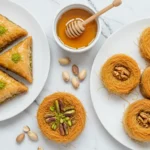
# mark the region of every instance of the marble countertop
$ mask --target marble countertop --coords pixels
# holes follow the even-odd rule
[[[122,6],[111,11],[104,15],[100,18],[102,22],[102,34],[99,40],[94,48],[90,51],[86,53],[78,55],[71,54],[63,51],[58,47],[53,38],[51,28],[52,30],[52,23],[54,16],[59,8],[67,4],[80,2],[91,6],[97,11],[113,1],[111,0],[13,0],[13,2],[20,4],[31,12],[39,22],[45,31],[48,39],[51,52],[51,66],[49,74],[46,85],[41,93],[32,105],[23,112],[15,117],[5,121],[0,122],[0,149],[5,150],[36,150],[38,146],[42,146],[46,150],[127,150],[129,149],[123,146],[110,136],[108,132],[104,128],[98,119],[96,114],[92,105],[89,88],[90,71],[92,66],[93,61],[97,53],[102,45],[109,36],[118,29],[132,21],[150,16],[150,0],[123,0]],[[44,97],[56,91],[67,91],[72,93],[78,97],[84,105],[87,112],[87,121],[85,129],[79,138],[75,141],[69,144],[57,144],[53,142],[47,140],[43,137],[38,128],[36,120],[36,113],[38,106]],[[86,68],[88,71],[88,75],[85,81],[78,90],[74,90],[71,85],[65,84],[64,83],[61,78],[61,72],[65,69],[58,65],[58,57],[68,56],[72,59],[73,63],[78,64],[82,68]],[[39,134],[39,142],[32,142],[26,138],[24,142],[20,145],[16,144],[15,139],[17,135],[21,132],[24,125],[30,126],[32,130]]]

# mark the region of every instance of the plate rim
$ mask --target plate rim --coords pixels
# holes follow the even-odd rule
[[[107,134],[108,132],[110,136],[111,135],[114,139],[125,147],[131,149],[133,149],[133,147],[128,147],[130,146],[126,145],[120,140],[118,138],[116,139],[114,135],[110,133],[108,129],[106,128],[101,120],[99,115],[98,114],[97,109],[95,107],[95,103],[93,102],[94,100],[92,92],[92,87],[91,89],[92,85],[91,87],[92,81],[92,74],[94,70],[94,66],[99,54],[101,49],[103,49],[103,47],[107,44],[108,40],[112,38],[115,34],[127,27],[135,23],[136,23],[146,20],[150,20],[150,17],[147,17],[138,19],[132,21],[127,24],[123,25],[122,27],[118,29],[108,37],[102,45],[98,52],[97,53],[94,59],[91,70],[90,77],[90,92],[92,104],[95,112],[99,120],[103,127],[107,132]]]
[[[9,0],[7,1],[4,0],[4,3],[8,3],[9,5],[9,3],[18,7],[20,7],[20,9],[22,9],[31,16],[36,23],[39,27],[40,28],[44,38],[45,38],[45,43],[47,43],[46,46],[47,44],[48,52],[47,50],[48,56],[48,61],[46,75],[44,76],[46,76],[44,80],[43,79],[43,83],[40,90],[39,89],[39,93],[35,96],[34,100],[29,103],[21,110],[20,110],[17,112],[4,118],[0,119],[0,122],[10,119],[18,115],[28,108],[31,104],[35,102],[36,99],[42,91],[45,85],[48,78],[49,73],[50,69],[51,61],[51,51],[48,41],[46,34],[44,30],[39,22],[36,18],[31,12],[30,14],[30,11],[22,5]]]

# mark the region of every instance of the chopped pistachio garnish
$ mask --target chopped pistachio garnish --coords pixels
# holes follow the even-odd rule
[[[65,106],[62,100],[60,98],[59,100],[55,100],[53,105],[49,107],[51,108],[50,109],[51,113],[49,113],[45,114],[44,118],[47,124],[48,123],[50,125],[52,130],[54,131],[58,128],[59,128],[60,134],[60,135],[64,136],[69,134],[69,128],[71,128],[74,124],[73,125],[73,120],[75,112],[75,107],[71,106]]]
[[[0,25],[0,36],[4,34],[7,30],[6,28]]]
[[[21,59],[21,55],[19,53],[15,53],[11,55],[13,56],[11,58],[14,63],[18,63]]]
[[[50,111],[54,112],[55,108],[56,107],[52,106],[50,107]]]
[[[3,81],[0,81],[0,90],[4,89],[6,85],[7,84]]]

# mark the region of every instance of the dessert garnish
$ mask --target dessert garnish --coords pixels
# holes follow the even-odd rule
[[[51,129],[55,131],[56,130],[59,128],[60,135],[64,136],[69,134],[69,128],[71,128],[74,124],[74,115],[76,111],[75,110],[74,106],[70,105],[65,105],[61,99],[57,99],[59,100],[55,100],[53,105],[51,106],[50,107],[50,113],[46,113],[44,117],[44,118],[47,124],[48,123],[51,127]]]
[[[21,55],[19,53],[16,53],[12,54],[11,58],[14,63],[18,63],[21,59]]]
[[[142,127],[149,128],[150,126],[150,110],[149,112],[143,111],[141,111],[137,116],[137,120],[140,126],[141,125]]]
[[[6,83],[5,82],[0,80],[0,90],[4,89],[6,85]]]
[[[7,30],[5,27],[0,25],[0,36],[4,34]]]
[[[117,78],[116,79],[124,81],[128,79],[129,79],[130,75],[130,72],[128,68],[122,65],[116,65],[114,68],[113,72],[113,76]]]

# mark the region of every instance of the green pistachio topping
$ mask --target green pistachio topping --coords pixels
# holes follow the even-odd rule
[[[50,125],[52,130],[54,131],[58,129],[59,127],[60,135],[64,136],[69,134],[69,129],[74,125],[72,121],[73,118],[75,113],[76,112],[74,107],[72,106],[64,106],[66,105],[58,99],[59,100],[55,100],[52,106],[49,107],[49,109],[51,112],[52,113],[48,113],[44,115],[44,118],[47,124],[48,123]],[[64,107],[64,109],[61,109],[60,105],[63,105]]]
[[[0,25],[0,36],[4,34],[7,30],[6,28]]]
[[[55,107],[54,106],[50,106],[50,111],[54,112],[55,111]]]
[[[2,81],[0,81],[0,90],[4,89],[6,85],[6,83]]]
[[[11,58],[14,63],[18,63],[21,59],[21,55],[19,53],[15,53],[11,55],[13,56]]]

